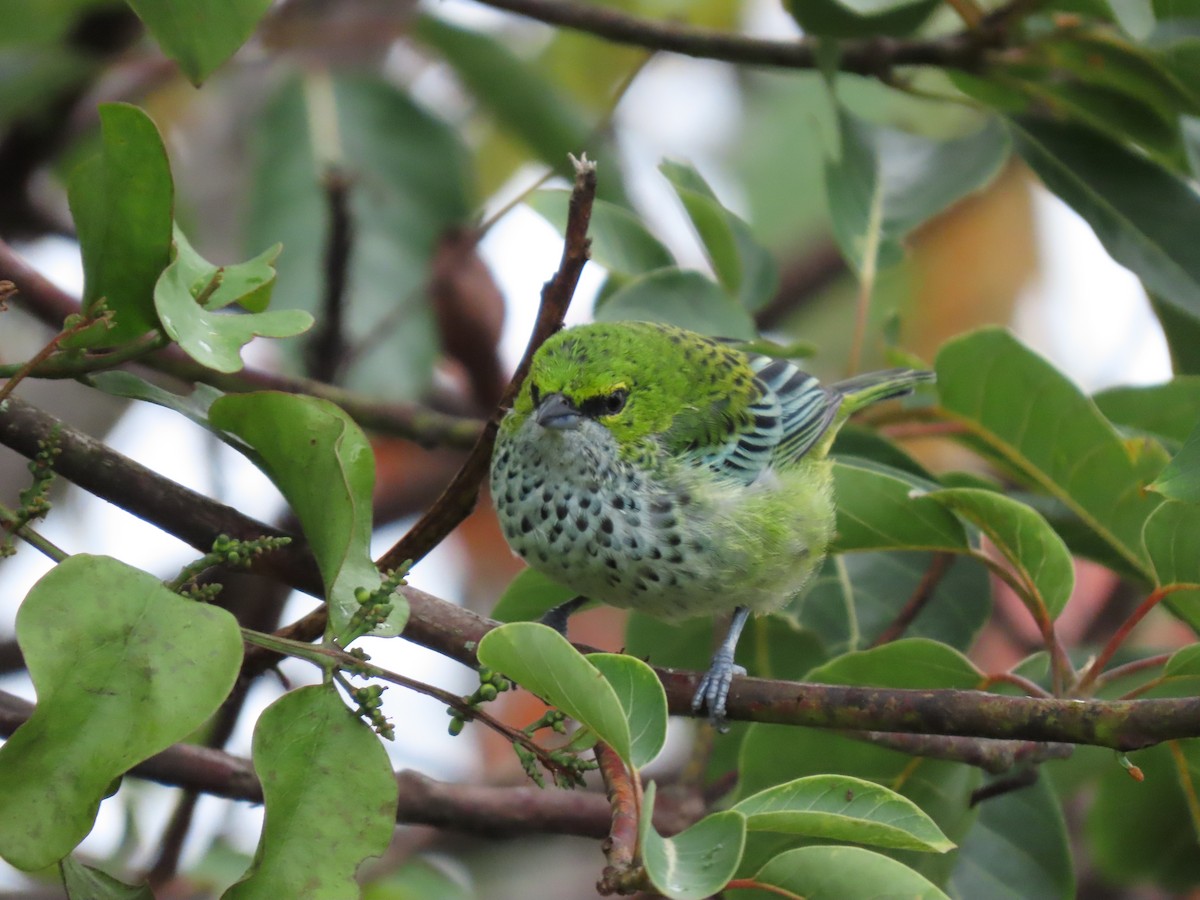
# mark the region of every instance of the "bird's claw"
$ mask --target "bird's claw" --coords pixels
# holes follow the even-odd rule
[[[710,666],[699,682],[691,704],[692,712],[698,712],[703,708],[707,708],[709,723],[721,733],[728,731],[725,715],[726,711],[726,703],[732,680],[735,675],[746,675],[746,669],[734,663],[731,653],[718,652],[714,657]]]

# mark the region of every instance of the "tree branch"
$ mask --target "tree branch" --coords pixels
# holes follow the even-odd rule
[[[612,42],[731,63],[778,68],[816,69],[818,65],[817,43],[809,39],[772,40],[638,18],[609,7],[572,0],[477,0],[477,2],[556,26],[584,32]],[[841,42],[837,65],[841,71],[865,75],[883,75],[898,66],[933,66],[966,70],[979,69],[989,48],[1003,46],[1004,28],[987,26],[991,20],[985,19],[979,28],[929,40],[905,40],[883,37]]]
[[[396,772],[400,788],[396,822],[452,829],[486,836],[510,838],[517,835],[535,833],[568,834],[600,839],[607,834],[611,814],[607,800],[599,794],[581,790],[543,789],[523,786],[501,787],[440,782],[412,770]],[[219,750],[181,742],[135,766],[128,774],[167,785],[177,786],[229,799],[263,803],[262,788],[251,761]],[[6,692],[0,692],[0,736],[8,737],[32,715],[33,705]],[[655,809],[655,826],[664,834],[676,833],[691,824],[696,816],[666,799]]]
[[[975,691],[941,690],[925,691],[809,684],[740,677],[734,679],[727,705],[729,719],[863,731],[880,731],[1098,745],[1128,751],[1178,738],[1200,737],[1200,697],[1110,701],[1004,696]],[[0,442],[31,458],[38,452],[38,443],[58,427],[60,452],[55,469],[63,476],[205,552],[221,532],[246,540],[280,531],[150,471],[18,399],[10,398],[0,417]],[[400,589],[410,604],[410,619],[403,637],[470,666],[476,666],[475,650],[481,637],[499,624],[407,585]],[[255,570],[272,573],[299,590],[321,596],[319,572],[302,541],[295,542],[256,561]],[[700,675],[661,668],[656,671],[665,688],[672,714],[692,716],[691,703]],[[249,654],[245,675],[262,671],[249,665]]]

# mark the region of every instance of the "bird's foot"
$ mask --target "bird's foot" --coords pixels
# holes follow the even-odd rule
[[[540,619],[540,623],[553,629],[563,636],[567,637],[568,621],[569,617],[587,602],[587,598],[578,596],[547,611]]]
[[[727,698],[732,680],[735,675],[746,675],[746,669],[733,661],[733,653],[722,648],[714,656],[709,668],[700,681],[691,703],[692,712],[699,712],[702,708],[707,709],[710,724],[721,733],[728,731],[728,726],[725,718]]]

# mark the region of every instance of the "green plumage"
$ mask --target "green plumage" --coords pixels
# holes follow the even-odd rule
[[[540,348],[513,408],[502,423],[492,462],[491,492],[507,541],[530,565],[586,597],[672,621],[745,607],[756,612],[776,611],[803,590],[822,560],[835,523],[831,467],[825,456],[837,428],[851,412],[870,402],[906,393],[933,374],[897,369],[824,387],[789,361],[739,351],[734,345],[672,327],[640,322],[586,325],[556,334]]]

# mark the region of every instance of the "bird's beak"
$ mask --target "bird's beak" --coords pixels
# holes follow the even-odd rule
[[[581,421],[582,416],[571,400],[561,393],[552,393],[542,399],[535,412],[535,420],[541,427],[556,429],[568,429],[573,428]]]

